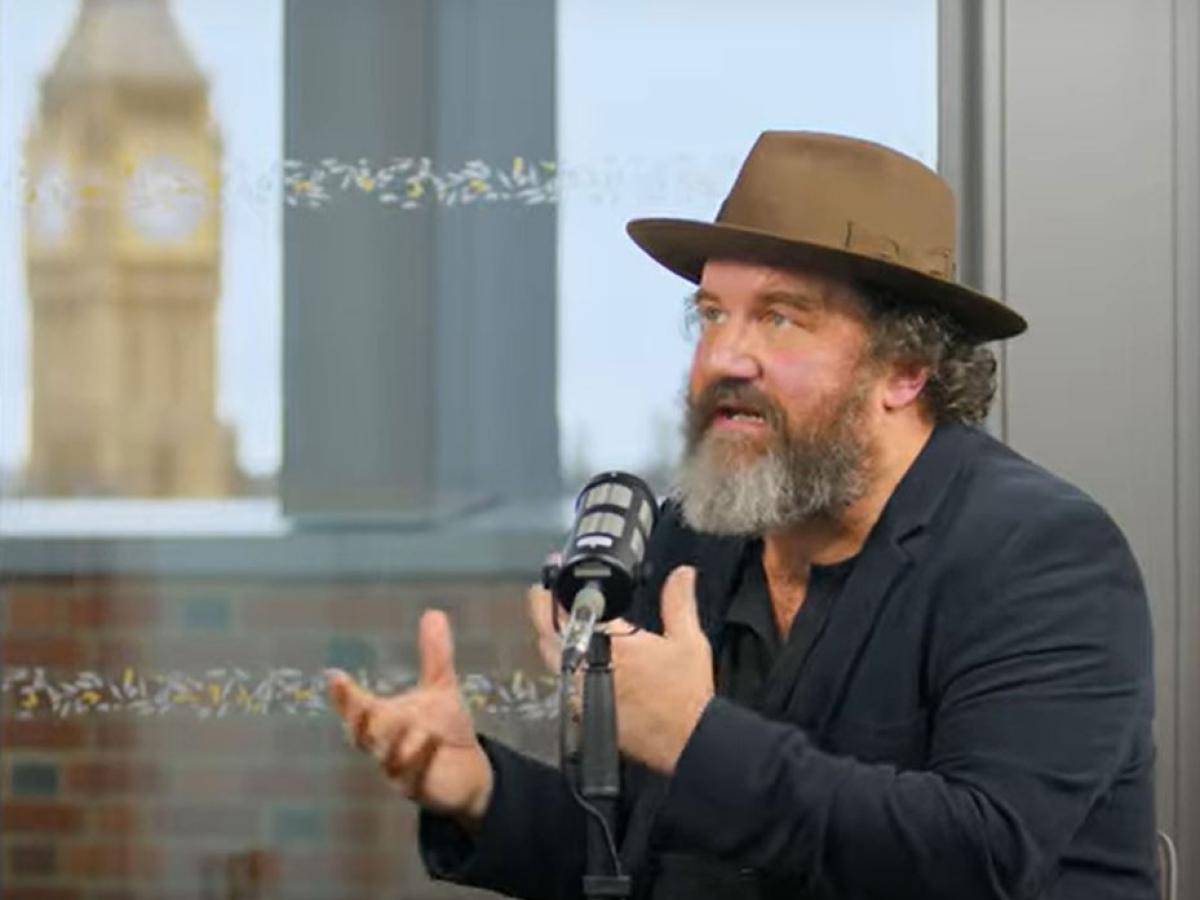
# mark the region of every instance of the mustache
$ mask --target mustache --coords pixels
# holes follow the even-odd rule
[[[771,399],[747,382],[734,379],[722,379],[707,386],[687,401],[686,434],[689,446],[693,446],[713,422],[722,409],[731,408],[761,416],[772,430],[779,431],[785,420],[784,413]]]

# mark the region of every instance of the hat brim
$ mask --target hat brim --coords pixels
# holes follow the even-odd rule
[[[670,271],[698,285],[705,262],[710,259],[736,259],[783,267],[801,267],[889,289],[902,300],[942,311],[959,325],[968,339],[979,343],[1016,336],[1028,328],[1025,319],[1001,302],[965,286],[888,261],[845,250],[782,238],[768,233],[733,225],[666,218],[649,218],[630,221],[625,228],[634,242],[647,254]]]

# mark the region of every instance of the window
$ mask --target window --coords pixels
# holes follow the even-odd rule
[[[410,847],[413,811],[385,790],[371,763],[348,750],[322,699],[322,669],[338,665],[383,691],[414,680],[416,619],[427,605],[450,611],[465,688],[488,734],[551,756],[553,685],[543,676],[525,626],[524,589],[565,525],[571,494],[592,471],[619,466],[664,480],[676,448],[677,403],[688,351],[680,330],[685,283],[660,270],[623,236],[625,220],[645,214],[711,218],[751,140],[763,128],[827,128],[878,139],[932,162],[936,135],[934,0],[747,0],[744,4],[573,0],[0,0],[0,183],[0,238],[0,661],[0,863],[7,888],[170,896],[400,897],[429,891]],[[175,123],[127,141],[159,144],[115,170],[126,191],[108,209],[119,225],[100,229],[130,259],[129,301],[158,298],[103,362],[94,286],[61,258],[106,183],[78,170],[73,148],[104,133],[86,114],[65,145],[43,134],[37,171],[24,164],[40,77],[81,12],[172,18],[208,89],[220,142]],[[75,479],[49,499],[17,495],[38,423],[46,421],[52,466]],[[29,222],[48,264],[29,271],[49,328],[31,328],[23,240]],[[181,480],[219,471],[221,458],[237,461],[239,491],[180,489]],[[107,407],[146,424],[144,443],[85,425]],[[130,106],[182,115],[196,97],[135,90]],[[121,32],[121,63],[156,66],[142,30]],[[127,474],[133,487],[116,491],[98,461]],[[206,176],[220,158],[218,221]],[[66,360],[35,384],[37,359]]]
[[[49,0],[43,3],[0,3],[0,179],[6,185],[0,215],[0,496],[67,497],[226,497],[271,493],[281,457],[280,393],[282,191],[282,0],[243,5],[226,2],[88,2]],[[69,455],[54,449],[63,440],[76,445]],[[188,462],[162,468],[164,457]]]
[[[834,131],[877,140],[936,166],[936,4],[932,2],[758,2],[728,7],[671,0],[649,4],[620,0],[605,3],[563,2],[558,7],[558,134],[563,196],[559,214],[559,409],[564,463],[572,478],[603,468],[622,467],[662,474],[678,453],[679,398],[689,352],[679,324],[688,285],[633,249],[623,230],[626,220],[641,216],[674,216],[711,221],[753,139],[766,128]]]

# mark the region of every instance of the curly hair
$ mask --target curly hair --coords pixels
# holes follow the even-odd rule
[[[954,422],[977,424],[985,420],[996,391],[996,358],[991,350],[967,339],[960,328],[945,314],[932,309],[914,306],[886,289],[860,284],[857,291],[866,302],[870,338],[869,353],[872,359],[879,363],[902,362],[929,367],[929,374],[921,395],[925,409],[937,423]]]

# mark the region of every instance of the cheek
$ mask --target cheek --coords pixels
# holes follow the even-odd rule
[[[784,361],[764,367],[763,378],[764,389],[779,404],[790,412],[801,412],[817,405],[834,388],[834,381],[830,377],[830,369],[821,361],[810,357]]]
[[[763,388],[793,424],[806,422],[814,417],[823,418],[831,404],[845,397],[854,380],[853,370],[845,367],[841,359],[807,356],[803,358],[793,358],[786,363],[765,368],[763,375]]]
[[[706,385],[708,380],[704,373],[705,368],[703,362],[702,352],[699,343],[693,353],[689,367],[686,381],[688,398],[694,398]]]

